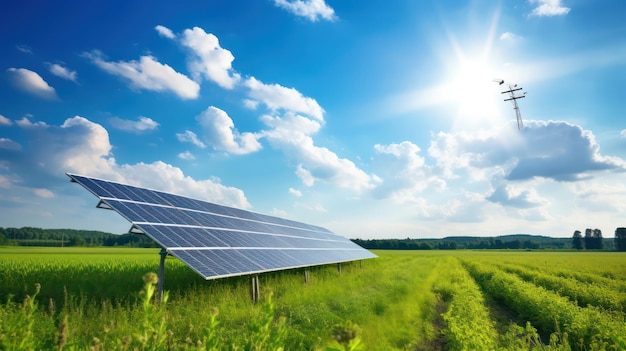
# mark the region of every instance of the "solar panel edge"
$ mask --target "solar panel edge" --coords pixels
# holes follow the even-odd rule
[[[217,204],[212,202],[191,197],[179,195],[160,190],[144,187],[113,181],[107,180],[100,178],[90,177],[78,174],[66,172],[66,175],[76,182],[80,184],[95,195],[100,197],[89,188],[82,184],[83,183],[76,179],[77,177],[105,182],[129,187],[145,189],[151,191],[189,199],[196,201],[204,202],[237,211],[242,211],[251,214],[274,219],[281,221],[287,221],[291,223],[297,223],[309,227],[320,229],[322,229],[318,231],[336,236],[343,237],[342,235],[333,232],[323,227],[302,222],[297,221],[290,219],[273,216],[261,213],[224,205]],[[306,228],[298,227],[307,230],[311,230]]]

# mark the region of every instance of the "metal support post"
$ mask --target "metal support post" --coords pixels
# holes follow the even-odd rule
[[[165,248],[161,248],[160,253],[160,263],[157,286],[158,294],[159,301],[162,301],[163,296],[164,274],[164,268],[165,260],[167,255],[167,251]]]
[[[305,269],[304,274],[305,279],[305,283],[308,283],[310,278],[309,274],[309,270],[307,269]]]
[[[259,302],[260,298],[259,280],[258,275],[253,275],[251,279],[251,292],[253,303],[255,303]]]
[[[341,267],[341,263],[336,264],[338,265],[338,272],[340,275],[342,271]]]

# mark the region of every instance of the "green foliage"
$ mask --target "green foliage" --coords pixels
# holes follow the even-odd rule
[[[525,281],[514,275],[498,270],[492,266],[464,260],[464,264],[471,274],[488,293],[495,298],[501,300],[522,317],[547,334],[557,333],[563,330],[571,340],[576,340],[576,348],[583,349],[597,340],[611,344],[610,335],[626,335],[626,326],[623,317],[604,313],[600,310],[592,307],[582,308],[572,303],[568,299],[553,292]],[[603,336],[603,333],[608,330],[612,331],[609,336]]]
[[[526,281],[531,282],[546,289],[554,291],[583,307],[590,306],[601,307],[605,309],[620,312],[626,311],[626,293],[622,293],[611,289],[597,282],[590,283],[578,282],[574,280],[530,269],[509,264],[500,264],[499,267],[503,270],[514,274]]]
[[[359,335],[361,332],[359,326],[349,321],[342,324],[338,324],[333,327],[332,332],[333,339],[335,345],[328,346],[325,350],[328,351],[356,351],[363,350],[363,345],[361,339]]]
[[[21,304],[14,303],[10,297],[5,307],[0,308],[0,350],[39,350],[42,346],[42,340],[38,338],[34,329],[37,307],[37,303],[36,298],[40,290],[40,285],[35,283],[35,291],[32,296],[27,295]]]
[[[45,229],[32,227],[12,228],[4,228],[0,227],[0,245],[35,246],[61,247],[76,246],[82,247],[109,246],[148,247],[157,247],[153,240],[141,235],[127,234],[118,235],[104,232],[96,231],[68,229]]]
[[[279,318],[275,324],[273,323],[275,318],[274,312],[275,308],[272,298],[272,292],[268,296],[267,300],[262,306],[261,313],[257,319],[252,321],[248,326],[250,334],[250,339],[246,345],[245,350],[248,351],[260,351],[264,350],[273,351],[284,351],[284,342],[287,332],[284,317]]]
[[[485,306],[483,297],[478,287],[469,275],[459,264],[457,260],[453,260],[442,271],[439,282],[445,282],[445,289],[439,285],[434,289],[441,292],[444,300],[449,300],[448,310],[442,315],[447,327],[444,332],[449,350],[495,350],[497,343],[497,333],[493,322],[490,318],[489,313]]]
[[[146,276],[141,294],[137,296],[137,277],[158,268],[159,254],[155,249],[43,248],[0,248],[0,338],[0,350],[287,350],[459,350],[624,350],[626,325],[622,311],[595,307],[581,308],[584,290],[600,289],[618,294],[626,291],[626,256],[622,253],[475,252],[467,251],[407,251],[377,252],[379,259],[344,265],[341,275],[334,266],[310,267],[311,280],[304,284],[302,270],[295,270],[263,274],[261,280],[265,301],[255,305],[250,301],[248,276],[206,282],[174,258],[167,258],[165,280],[168,291],[162,303],[156,295],[154,275]],[[505,305],[512,315],[494,319],[495,305]],[[38,294],[32,294],[34,283],[42,283]],[[544,281],[554,284],[549,289]],[[577,297],[567,295],[574,290]]]

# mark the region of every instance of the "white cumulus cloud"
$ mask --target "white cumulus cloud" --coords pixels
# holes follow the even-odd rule
[[[274,0],[275,5],[284,9],[298,16],[304,17],[313,22],[315,22],[321,18],[330,21],[336,20],[336,16],[333,8],[326,4],[324,0]]]
[[[5,117],[6,116],[0,115],[0,126],[9,126],[13,124],[13,123],[10,119]]]
[[[290,194],[297,197],[302,197],[302,192],[298,190],[293,188],[289,188],[289,194]]]
[[[156,25],[158,26],[155,26],[155,30],[162,36],[169,39],[175,39],[176,37],[174,33],[168,28],[164,26],[160,25]]]
[[[195,160],[195,156],[188,150],[178,154],[178,158],[185,160]]]
[[[249,89],[249,97],[264,104],[272,111],[282,110],[305,114],[321,121],[323,120],[324,111],[315,99],[304,96],[294,88],[289,88],[276,84],[266,84],[250,76],[243,84]]]
[[[286,113],[283,117],[279,117],[267,115],[262,116],[261,120],[270,128],[262,132],[263,137],[267,139],[273,147],[281,150],[297,163],[296,174],[306,186],[312,186],[318,181],[359,192],[373,188],[376,179],[357,167],[352,161],[340,157],[328,148],[316,146],[311,135],[317,132],[321,126],[319,121],[290,113]]]
[[[375,195],[379,197],[390,198],[400,203],[413,201],[417,195],[427,188],[437,189],[442,190],[446,184],[444,180],[432,175],[431,168],[425,164],[425,159],[419,154],[421,150],[418,146],[408,141],[397,144],[382,145],[378,144],[373,147],[376,153],[374,161],[380,172],[376,174],[383,179],[382,183],[375,188]]]
[[[49,125],[45,127],[34,123],[24,131],[32,136],[30,144],[22,149],[19,158],[7,159],[6,166],[7,172],[15,172],[21,176],[24,184],[40,182],[47,179],[55,179],[66,172],[82,174],[91,176],[164,191],[240,208],[249,208],[250,206],[242,190],[224,185],[217,178],[203,179],[194,179],[186,174],[179,168],[158,160],[151,163],[118,164],[112,153],[113,147],[110,142],[107,130],[102,126],[83,117],[75,116],[66,120],[62,125]],[[32,191],[44,187],[37,185]],[[0,158],[4,154],[0,148]]]
[[[201,77],[214,82],[223,88],[228,89],[233,89],[240,79],[240,75],[233,70],[232,65],[234,57],[230,51],[225,49],[220,46],[218,38],[214,35],[210,33],[206,33],[202,28],[195,27],[192,29],[187,29],[183,32],[181,40],[182,45],[191,49],[193,54],[189,61],[189,69],[193,76],[197,81]]]
[[[135,89],[142,89],[160,92],[165,91],[170,91],[176,94],[183,99],[194,99],[199,97],[200,85],[183,74],[176,72],[171,66],[158,62],[153,56],[142,56],[139,61],[122,61],[116,62],[106,61],[99,52],[84,53],[84,56],[88,58],[97,66],[108,73],[121,77],[130,82],[130,86]]]
[[[185,132],[176,134],[177,138],[180,142],[188,142],[200,148],[207,148],[206,144],[202,142],[194,132],[187,130]]]
[[[499,39],[505,41],[514,41],[520,39],[520,36],[510,32],[505,32],[500,35]]]
[[[564,15],[569,14],[570,8],[563,6],[561,0],[529,0],[531,4],[538,5],[533,10],[531,14],[537,16],[553,16]]]
[[[108,120],[114,128],[125,131],[139,134],[157,129],[160,124],[148,117],[140,116],[137,121],[122,119],[118,117],[113,117]]]
[[[49,64],[48,66],[51,73],[61,78],[75,82],[77,81],[77,72],[69,69],[59,64]]]
[[[428,151],[430,155],[436,159],[437,165],[447,177],[453,177],[458,170],[464,170],[477,179],[496,168],[505,171],[504,179],[518,181],[536,178],[552,179],[558,181],[575,181],[591,177],[595,172],[606,171],[626,172],[626,162],[618,157],[604,156],[599,153],[599,147],[592,133],[568,122],[556,121],[528,121],[523,132],[517,134],[496,129],[483,132],[438,133],[432,141]]]
[[[16,88],[23,91],[45,99],[52,100],[58,99],[54,88],[49,85],[39,74],[30,70],[23,68],[9,68],[7,71],[10,79]]]
[[[16,125],[22,128],[43,127],[48,127],[48,126],[45,122],[41,121],[31,122],[29,118],[32,116],[25,116],[19,120],[15,121]]]
[[[224,151],[235,154],[246,154],[259,151],[262,147],[258,140],[260,135],[247,132],[239,133],[235,127],[233,121],[226,112],[213,106],[211,106],[196,117],[196,118],[202,128],[204,141],[210,145],[215,149]]]

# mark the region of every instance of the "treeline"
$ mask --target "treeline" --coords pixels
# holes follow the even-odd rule
[[[540,243],[529,240],[515,240],[505,241],[500,239],[488,238],[474,241],[462,240],[458,241],[450,238],[440,239],[422,239],[424,240],[406,238],[408,239],[373,239],[369,240],[353,239],[352,241],[364,248],[371,250],[443,250],[470,249],[538,249],[542,248]]]
[[[539,249],[552,250],[569,250],[576,248],[573,244],[572,239],[566,238],[555,238],[542,236],[518,234],[493,237],[448,237],[441,239],[372,239],[368,240],[358,239],[351,240],[366,249],[375,250],[444,250],[469,249],[494,249],[535,250]],[[617,243],[608,240],[602,243],[601,250],[616,250]]]
[[[57,247],[74,246],[117,246],[140,247],[157,247],[157,244],[152,240],[144,235],[130,234],[119,235],[97,231],[66,229],[45,229],[32,227],[12,228],[4,228],[0,227],[0,245],[17,246],[53,246]]]
[[[615,231],[615,237],[612,244],[610,240],[606,241],[604,240],[601,229],[594,229],[586,228],[584,238],[579,230],[575,231],[572,238],[572,248],[579,250],[602,250],[607,249],[607,246],[618,251],[626,251],[626,228],[622,227],[618,227]]]

